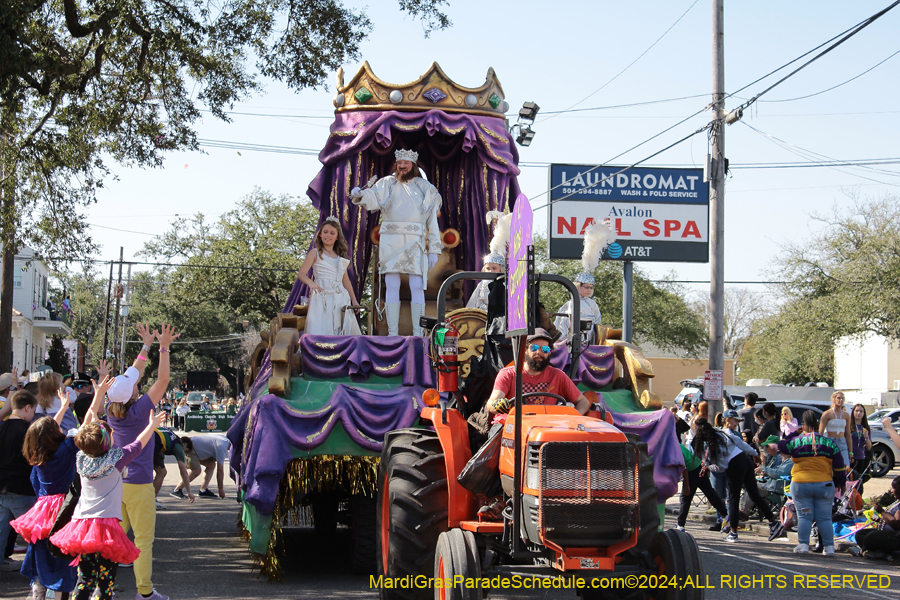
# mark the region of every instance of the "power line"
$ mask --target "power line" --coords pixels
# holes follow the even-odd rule
[[[735,111],[739,112],[753,104],[761,97],[814,62],[821,58],[848,40],[873,23],[895,7],[900,4],[900,0],[896,0],[892,4],[853,27],[840,35],[840,39],[836,42],[779,80],[738,107]],[[739,92],[749,86],[746,86],[737,91]],[[777,70],[780,70],[785,67],[781,67]],[[821,45],[815,49],[823,47]],[[799,58],[791,62],[796,62]],[[833,38],[826,44],[835,39]]]
[[[699,0],[695,0],[682,15],[655,41],[642,53],[628,65],[600,87],[583,99],[577,102],[563,111],[557,112],[546,119],[539,121],[539,123],[545,122],[572,109],[593,96],[610,84],[629,69],[644,56],[664,38],[688,13],[696,5]]]
[[[900,54],[900,49],[875,65],[848,80],[824,90],[811,94],[799,97],[786,99],[774,100],[760,100],[760,102],[767,103],[775,103],[790,102],[798,100],[806,99],[823,94],[843,86],[863,76],[889,60],[898,54]]]
[[[542,114],[551,114],[556,115],[568,112],[581,112],[607,110],[636,107],[664,103],[679,101],[683,100],[700,98],[708,96],[708,94],[695,95],[649,101],[639,102],[627,104],[605,106],[588,108],[572,109],[560,111],[542,111]]]

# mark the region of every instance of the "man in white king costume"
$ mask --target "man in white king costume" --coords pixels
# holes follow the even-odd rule
[[[423,333],[419,321],[424,312],[424,291],[427,285],[427,275],[437,262],[443,248],[437,217],[442,204],[442,199],[436,188],[422,177],[417,165],[418,153],[412,150],[395,150],[395,162],[393,174],[379,180],[369,189],[352,188],[351,201],[371,211],[382,211],[379,251],[379,272],[385,276],[385,298],[389,335],[398,335],[400,304],[400,274],[408,274],[411,297],[411,310],[413,334],[418,337]]]
[[[594,339],[595,327],[601,320],[601,313],[598,305],[591,297],[594,291],[595,281],[592,271],[598,267],[600,258],[607,246],[615,240],[615,234],[604,222],[596,222],[586,228],[584,232],[585,236],[582,260],[583,271],[576,276],[574,281],[578,284],[580,307],[580,317],[582,321],[591,320],[591,331],[582,332],[582,342],[583,348],[597,341]],[[573,309],[573,301],[569,300],[561,307],[558,312],[567,314],[556,318],[554,325],[569,342],[573,334],[579,331],[579,326],[571,324]]]

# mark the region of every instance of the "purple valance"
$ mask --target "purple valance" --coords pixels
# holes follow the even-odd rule
[[[613,346],[597,346],[590,346],[583,351],[580,357],[580,363],[572,380],[594,389],[601,389],[609,386],[613,382],[615,359]],[[551,365],[568,373],[571,357],[568,347],[564,345],[556,345],[553,350],[550,361]]]
[[[393,430],[409,427],[417,420],[424,386],[401,386],[387,390],[361,388],[339,383],[326,405],[309,411],[300,410],[282,399],[270,394],[261,397],[235,419],[227,435],[235,446],[232,451],[232,460],[237,460],[241,466],[241,487],[245,493],[245,500],[253,504],[263,514],[272,514],[280,483],[295,448],[305,452],[314,449],[325,441],[339,422],[352,441],[365,449],[379,453],[385,433]]]
[[[403,386],[419,385],[429,387],[434,385],[433,372],[427,353],[424,339],[420,337],[337,336],[301,335],[299,343],[304,375],[316,379],[350,378],[354,381],[364,381],[371,377],[402,377]]]
[[[654,479],[658,489],[658,497],[660,504],[676,493],[685,465],[682,452],[675,431],[674,415],[668,410],[662,410],[647,412],[619,413],[611,411],[600,394],[599,401],[612,416],[615,426],[624,432],[637,434],[648,446],[648,450],[654,461]]]
[[[419,153],[418,165],[423,174],[440,192],[443,202],[439,220],[440,229],[454,228],[462,234],[462,242],[456,249],[457,269],[479,271],[481,267],[481,256],[488,251],[490,232],[484,216],[490,210],[511,210],[520,191],[516,177],[519,173],[517,148],[502,119],[495,117],[467,115],[432,110],[423,113],[394,111],[352,112],[336,114],[326,145],[319,155],[323,167],[309,186],[306,194],[320,213],[319,227],[329,215],[338,218],[348,243],[351,263],[348,273],[359,298],[369,272],[372,247],[370,232],[379,223],[380,215],[351,204],[349,197],[351,188],[365,185],[371,176],[383,177],[390,174],[396,148],[412,149]],[[295,305],[301,294],[306,294],[306,286],[297,279],[286,306],[286,310]]]

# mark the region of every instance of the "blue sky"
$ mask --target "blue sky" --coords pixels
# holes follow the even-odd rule
[[[401,84],[419,77],[434,60],[461,86],[481,86],[489,66],[494,68],[508,100],[512,119],[524,100],[540,104],[533,146],[520,149],[520,161],[539,165],[523,167],[519,185],[538,207],[547,190],[547,162],[601,164],[708,105],[712,87],[711,1],[682,0],[631,2],[481,2],[455,0],[446,8],[454,27],[424,39],[420,23],[399,13],[395,2],[379,3],[366,9],[375,27],[355,63],[343,65],[347,81],[366,59],[380,79]],[[740,168],[761,163],[807,162],[798,149],[841,160],[896,158],[900,119],[895,94],[900,55],[838,89],[801,100],[783,101],[820,92],[861,74],[899,50],[900,7],[767,94],[726,131],[726,154],[733,168],[726,185],[725,278],[734,281],[771,279],[771,266],[784,244],[802,243],[821,227],[809,217],[852,205],[849,195],[877,197],[896,193],[900,169],[895,164],[864,168]],[[130,259],[152,235],[165,232],[174,216],[202,212],[214,219],[257,186],[277,194],[302,195],[320,167],[316,156],[206,148],[206,153],[172,153],[161,169],[141,170],[113,167],[119,181],[110,182],[86,215],[104,260],[118,257],[120,245]],[[725,2],[726,91],[736,90],[805,53],[885,7],[883,2]],[[264,92],[234,107],[234,111],[275,116],[234,115],[232,124],[221,123],[208,115],[199,126],[199,138],[317,150],[325,144],[333,111],[334,77],[321,89],[295,93],[274,82],[267,82]],[[701,134],[649,161],[650,165],[702,167],[707,153],[707,135]],[[662,136],[612,162],[623,165],[638,161],[710,122],[707,110]],[[670,273],[680,280],[709,280],[708,263],[638,263],[638,267],[656,278]],[[550,114],[574,106],[579,109],[639,103],[692,96],[701,97],[625,108]],[[728,110],[777,81],[774,76],[728,99]],[[546,228],[547,208],[534,214],[539,228]],[[699,295],[709,286],[690,285]],[[783,140],[787,148],[762,134]]]

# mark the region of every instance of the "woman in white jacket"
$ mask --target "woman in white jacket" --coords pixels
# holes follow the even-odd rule
[[[703,466],[715,472],[725,473],[729,495],[728,502],[731,529],[724,540],[735,543],[738,539],[737,531],[739,524],[739,506],[742,488],[746,490],[749,497],[759,508],[770,524],[770,534],[775,532],[778,522],[759,492],[755,476],[755,466],[751,458],[758,452],[738,437],[717,430],[706,419],[697,419],[693,445],[694,453],[701,458]]]

